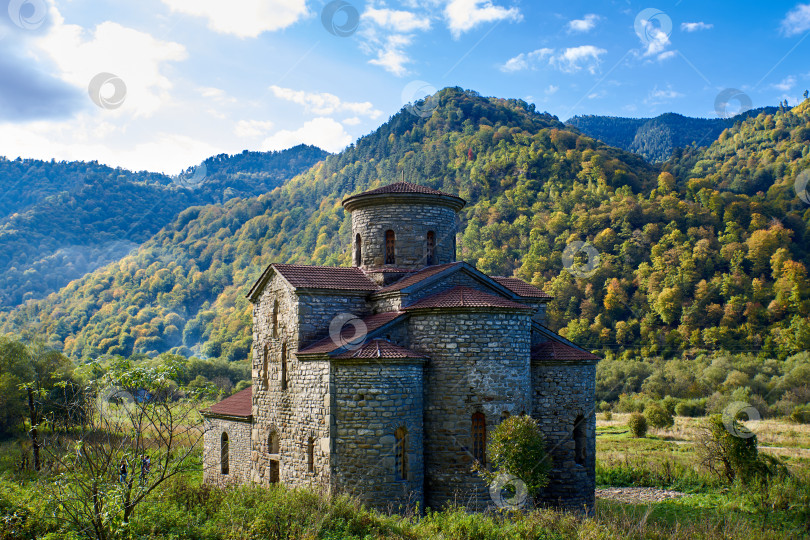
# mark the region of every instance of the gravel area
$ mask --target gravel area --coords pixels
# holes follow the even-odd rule
[[[596,498],[608,499],[626,503],[640,504],[649,503],[660,502],[685,496],[683,492],[653,488],[625,487],[613,487],[609,488],[600,488],[596,489]]]

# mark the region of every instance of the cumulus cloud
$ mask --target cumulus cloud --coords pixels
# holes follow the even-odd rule
[[[345,131],[342,124],[330,118],[318,117],[307,122],[297,130],[280,130],[263,141],[262,149],[266,151],[286,149],[299,144],[308,144],[317,146],[330,152],[339,152],[352,141],[352,136]]]
[[[583,19],[576,19],[568,22],[567,27],[569,33],[578,33],[587,32],[593,29],[600,18],[597,14],[586,14]]]
[[[699,22],[686,22],[682,23],[680,27],[682,31],[689,32],[694,32],[704,30],[708,30],[713,28],[713,24],[708,24],[701,21]]]
[[[772,87],[782,91],[786,92],[790,90],[795,86],[796,82],[796,78],[793,76],[788,76],[778,83],[773,84]]]
[[[35,46],[50,57],[56,68],[57,76],[64,81],[86,92],[92,78],[102,72],[109,72],[121,78],[126,85],[126,96],[124,104],[120,109],[106,112],[113,114],[124,114],[127,110],[138,116],[148,116],[154,114],[169,98],[169,91],[173,86],[172,81],[161,72],[165,63],[184,60],[187,56],[186,48],[177,43],[157,39],[149,34],[108,21],[100,24],[90,33],[78,25],[65,24],[55,7],[52,11],[54,23],[47,34],[36,40]]]
[[[419,16],[412,12],[400,10],[368,8],[363,14],[361,18],[372,22],[381,27],[402,33],[412,32],[416,30],[425,31],[430,29],[430,18],[426,16]]]
[[[810,30],[810,4],[798,4],[795,8],[788,12],[781,23],[781,29],[784,35],[790,36],[803,33]]]
[[[556,55],[551,57],[551,63],[555,65],[562,71],[572,73],[585,69],[593,74],[596,70],[600,62],[600,56],[607,53],[607,50],[591,45],[580,46],[568,48]]]
[[[241,38],[254,38],[264,32],[279,30],[290,26],[307,15],[306,0],[301,0],[161,0],[174,12],[182,13],[207,19],[209,28],[218,33],[235,35]]]
[[[388,36],[376,49],[376,58],[369,60],[370,64],[382,67],[387,71],[397,76],[403,76],[408,73],[407,64],[412,63],[412,60],[405,51],[405,48],[412,43],[412,37],[407,35],[395,34]]]
[[[239,137],[246,138],[257,137],[266,134],[273,126],[273,121],[245,120],[239,120],[234,129],[234,134]]]
[[[529,69],[533,69],[539,61],[549,57],[554,51],[554,49],[548,48],[542,48],[526,53],[522,53],[506,61],[500,68],[502,72],[514,72]]]
[[[667,102],[677,98],[684,97],[684,94],[676,91],[669,87],[665,89],[660,89],[656,86],[644,101],[645,104],[651,105],[655,105]]]
[[[371,102],[351,102],[343,101],[336,95],[324,92],[309,92],[302,90],[297,90],[271,85],[270,89],[274,96],[303,106],[306,111],[319,115],[330,115],[338,113],[348,113],[355,116],[360,115],[374,119],[382,115],[381,111],[374,108]]]
[[[517,21],[522,20],[522,16],[518,8],[514,7],[507,8],[494,5],[491,0],[450,0],[445,8],[444,13],[448,28],[454,38],[459,38],[462,33],[469,31],[481,24],[506,20]]]

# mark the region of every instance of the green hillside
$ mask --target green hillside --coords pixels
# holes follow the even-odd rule
[[[476,93],[449,87],[432,99],[436,107],[426,119],[401,111],[373,133],[269,193],[186,210],[131,255],[74,282],[43,300],[29,302],[1,319],[1,331],[14,332],[25,326],[37,328],[53,344],[78,359],[104,354],[156,353],[170,349],[236,360],[247,357],[251,338],[250,307],[243,295],[270,261],[348,265],[350,222],[339,203],[347,195],[401,178],[462,195],[469,203],[462,213],[459,256],[491,274],[518,275],[555,295],[549,310],[551,327],[595,351],[667,356],[695,349],[757,350],[780,358],[810,347],[810,288],[806,240],[810,209],[786,190],[810,161],[801,130],[810,126],[808,102],[789,111],[757,116],[726,132],[707,150],[673,159],[661,171],[633,155],[574,132],[552,117],[521,101],[479,97]],[[562,254],[567,245],[578,240],[591,242],[601,255],[594,274],[576,278],[563,267]],[[739,177],[756,176],[758,167],[772,167],[773,185],[767,192],[733,192],[724,169],[733,145]],[[724,156],[710,175],[704,161]],[[783,128],[789,137],[772,135]]]
[[[588,136],[601,140],[606,143],[641,155],[651,162],[661,162],[670,158],[676,149],[681,148],[709,146],[726,129],[750,117],[755,117],[762,113],[772,114],[777,111],[777,107],[765,107],[757,109],[750,110],[730,118],[719,118],[711,119],[686,117],[676,113],[666,113],[654,118],[632,118],[590,115],[576,116],[568,120],[565,124],[575,127]]]
[[[186,208],[237,197],[249,197],[271,190],[325,157],[327,152],[303,145],[283,152],[246,152],[233,156],[221,155],[207,159],[199,169],[190,170],[176,178],[158,174],[114,169],[95,163],[0,159],[0,184],[5,190],[0,202],[0,252],[0,306],[12,306],[33,298],[39,298],[58,290],[70,281],[124,256],[153,235]]]

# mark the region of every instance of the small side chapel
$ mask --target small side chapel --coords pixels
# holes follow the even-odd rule
[[[487,484],[471,469],[475,459],[486,463],[487,435],[508,415],[528,414],[539,421],[553,459],[550,484],[543,491],[542,502],[573,510],[593,511],[595,483],[595,366],[599,358],[546,328],[545,307],[551,296],[518,278],[485,275],[473,266],[456,260],[457,215],[466,202],[457,196],[407,182],[399,182],[348,197],[342,202],[352,219],[353,267],[330,267],[271,263],[247,294],[253,305],[253,385],[205,410],[205,482],[278,484],[352,493],[367,504],[382,508],[416,504],[437,508],[456,500],[481,509],[494,505]]]

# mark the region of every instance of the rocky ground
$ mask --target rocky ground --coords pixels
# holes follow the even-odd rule
[[[606,488],[596,489],[596,498],[608,499],[626,503],[639,504],[660,502],[685,496],[685,494],[677,491],[652,488],[626,487],[612,487]]]

